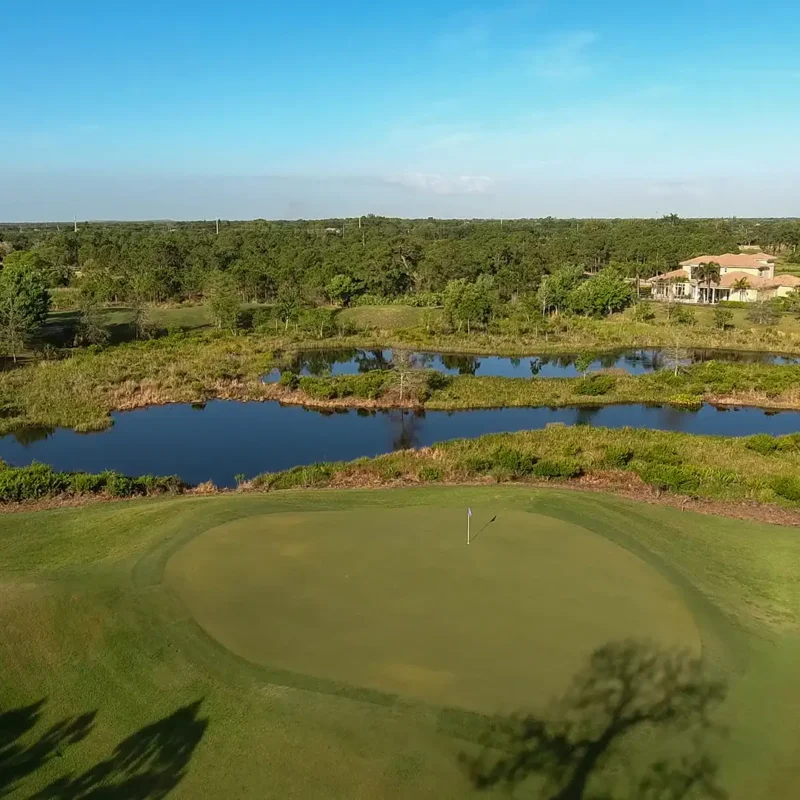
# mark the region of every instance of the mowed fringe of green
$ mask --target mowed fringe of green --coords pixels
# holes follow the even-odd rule
[[[413,483],[454,483],[490,479],[500,482],[549,479],[567,481],[586,475],[635,475],[654,489],[679,495],[727,501],[746,501],[794,506],[800,503],[800,434],[778,437],[762,435],[739,439],[631,429],[615,430],[582,426],[570,427],[555,425],[543,430],[485,436],[477,439],[449,441],[426,448],[348,462],[321,463],[256,477],[250,484],[255,489],[280,489]]]

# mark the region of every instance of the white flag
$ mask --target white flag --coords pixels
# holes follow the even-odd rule
[[[471,508],[468,507],[468,517],[471,517],[473,515],[472,512]]]

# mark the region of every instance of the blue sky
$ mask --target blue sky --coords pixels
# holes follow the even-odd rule
[[[373,212],[417,216],[643,216],[675,211],[685,215],[800,215],[800,7],[792,0],[698,0],[656,4],[630,0],[532,0],[466,3],[449,0],[408,0],[402,3],[348,2],[48,2],[28,0],[3,8],[3,120],[0,129],[0,220],[99,218],[319,217]]]

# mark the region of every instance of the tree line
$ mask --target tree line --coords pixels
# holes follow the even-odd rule
[[[0,256],[17,251],[29,252],[51,287],[82,282],[103,302],[125,300],[140,295],[150,303],[201,298],[213,274],[229,273],[243,301],[263,302],[276,298],[282,288],[291,287],[315,302],[347,303],[362,294],[385,298],[444,290],[450,281],[491,276],[503,299],[538,289],[541,278],[564,266],[574,266],[593,274],[611,265],[628,277],[644,278],[675,267],[680,260],[701,254],[734,251],[744,242],[793,251],[800,247],[800,223],[714,220],[685,220],[672,216],[657,220],[540,220],[492,221],[387,219],[369,216],[360,219],[286,222],[257,221],[222,223],[217,235],[215,223],[130,223],[82,225],[76,232],[57,226],[0,226]]]
[[[411,220],[368,216],[356,219],[305,221],[90,223],[74,229],[57,224],[0,225],[0,336],[6,352],[16,355],[48,316],[50,289],[71,285],[80,289],[81,324],[75,343],[103,342],[100,310],[104,304],[119,302],[131,307],[136,334],[146,329],[148,306],[155,303],[205,300],[218,327],[235,329],[241,302],[271,303],[274,317],[286,327],[301,316],[322,336],[330,323],[320,306],[394,301],[443,306],[450,325],[458,331],[484,327],[511,300],[516,326],[539,328],[542,318],[561,310],[594,317],[622,309],[632,300],[632,283],[675,267],[681,260],[701,254],[735,251],[741,244],[766,247],[794,258],[800,251],[800,220],[757,220],[681,219],[674,214],[660,219],[589,220]]]

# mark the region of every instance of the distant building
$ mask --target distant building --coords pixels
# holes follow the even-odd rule
[[[715,304],[727,300],[747,302],[786,296],[800,285],[800,278],[792,275],[775,275],[775,257],[762,252],[716,255],[705,255],[681,262],[679,269],[655,276],[652,280],[653,299],[665,301],[672,299],[682,302]],[[719,266],[719,282],[709,282],[699,275],[701,264],[715,264]]]

